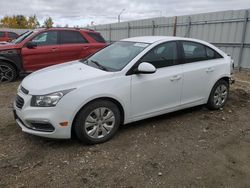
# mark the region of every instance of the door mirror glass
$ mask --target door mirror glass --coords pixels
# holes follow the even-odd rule
[[[30,41],[26,44],[27,49],[28,48],[31,49],[37,47],[37,43]]]
[[[140,63],[136,71],[134,72],[141,74],[151,74],[156,72],[156,68],[151,64],[146,62],[142,62],[141,65]]]

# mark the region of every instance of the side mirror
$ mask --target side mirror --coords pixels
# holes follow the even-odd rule
[[[26,45],[27,48],[32,49],[38,46],[37,45],[35,42],[29,41]]]
[[[140,63],[136,71],[135,72],[135,73],[142,74],[151,74],[156,72],[156,68],[151,64],[146,62],[142,62],[141,65]]]

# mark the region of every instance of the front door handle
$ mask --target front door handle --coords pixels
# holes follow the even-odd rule
[[[170,78],[171,81],[175,81],[176,79],[176,81],[181,79],[181,76],[177,75],[174,76]]]
[[[51,51],[54,52],[58,51],[60,49],[56,48],[52,48]]]
[[[206,71],[207,73],[215,71],[214,70],[214,68],[213,67],[209,67]]]
[[[89,49],[89,47],[87,45],[86,47],[82,47],[83,50]]]

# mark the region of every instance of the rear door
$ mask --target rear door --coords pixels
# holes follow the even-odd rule
[[[27,48],[25,44],[23,48],[22,49],[23,65],[25,70],[28,71],[33,71],[53,65],[60,63],[59,59],[60,57],[60,51],[58,41],[58,31],[50,30],[52,31],[46,31],[38,34],[29,41],[36,43],[38,47],[31,48]]]
[[[217,76],[218,68],[217,66],[221,64],[220,63],[222,56],[215,51],[209,47],[200,43],[189,41],[181,41],[180,43],[182,51],[183,75],[184,79],[183,80],[183,84],[181,102],[182,105],[198,102],[196,103],[205,103],[210,92],[212,86]]]
[[[89,45],[89,43],[79,31],[73,31],[69,30],[71,31],[59,31],[60,35],[60,61],[65,62],[80,59],[84,58],[90,55],[91,53],[91,45]]]

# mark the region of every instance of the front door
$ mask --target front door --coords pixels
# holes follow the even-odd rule
[[[37,47],[31,48],[27,48],[25,44],[22,50],[23,64],[25,71],[30,71],[30,72],[34,71],[53,65],[60,63],[61,63],[59,58],[60,56],[60,51],[58,41],[58,32],[56,31],[47,31],[45,32],[39,33],[38,35],[34,37],[31,41],[37,44]]]
[[[177,42],[167,42],[157,46],[148,52],[139,62],[147,62],[153,64],[157,69],[156,73],[150,74],[133,74],[131,80],[131,109],[130,111],[132,119],[141,119],[141,117],[155,115],[163,113],[167,110],[180,106],[180,101],[182,85],[182,65],[178,65]]]

